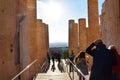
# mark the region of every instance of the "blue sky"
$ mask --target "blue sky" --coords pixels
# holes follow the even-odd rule
[[[37,0],[37,19],[42,19],[43,21],[44,22],[48,24],[49,26],[49,39],[50,43],[55,42],[68,42],[68,20],[73,19],[74,19],[76,23],[78,23],[78,19],[81,18],[86,18],[86,23],[87,23],[86,25],[88,25],[88,19],[87,16],[88,18],[87,7],[87,0]],[[103,4],[104,0],[98,0],[99,2],[99,15],[101,12],[102,6],[102,2]]]

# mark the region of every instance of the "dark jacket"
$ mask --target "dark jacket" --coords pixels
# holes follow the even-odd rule
[[[111,52],[107,49],[105,45],[102,43],[98,45],[97,45],[95,49],[91,49],[96,45],[93,43],[86,49],[86,52],[92,56],[93,58],[93,63],[91,71],[90,80],[112,80],[112,56]]]
[[[69,57],[69,59],[73,62],[75,55],[74,57],[74,53],[71,53]]]

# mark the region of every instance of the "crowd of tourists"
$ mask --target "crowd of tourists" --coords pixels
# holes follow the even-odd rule
[[[120,54],[118,54],[117,50],[114,45],[111,45],[107,48],[106,46],[101,39],[97,39],[99,40],[96,40],[89,45],[86,49],[87,50],[82,50],[77,53],[77,55],[75,55],[73,50],[72,49],[70,53],[67,51],[69,50],[65,51],[64,51],[63,55],[65,60],[70,59],[73,64],[77,66],[76,67],[85,75],[88,75],[89,74],[88,65],[87,63],[89,63],[86,59],[86,54],[89,54],[89,56],[93,57],[93,61],[90,71],[90,75],[89,80],[120,80]],[[58,66],[59,64],[58,68],[59,68],[61,61],[61,54],[58,50],[58,52],[53,52],[52,50],[51,57],[53,63],[52,68],[53,69],[55,70],[55,61],[58,61]],[[73,70],[72,64],[70,62],[69,67],[71,73]],[[79,78],[79,80],[85,80],[84,76],[83,78],[78,72]],[[61,67],[60,71],[62,69]]]
[[[101,39],[97,39],[99,40],[96,40],[89,45],[86,49],[87,50],[80,51],[74,58],[74,62],[78,69],[82,70],[81,71],[84,75],[88,75],[89,74],[88,69],[88,67],[86,59],[85,54],[88,54],[93,57],[93,62],[91,68],[89,80],[120,80],[120,68],[119,70],[120,66],[120,53],[119,55],[115,47],[116,46],[111,45],[107,48],[106,46]],[[79,76],[79,80],[81,80],[81,76]],[[82,80],[86,80],[84,78],[84,76]],[[78,75],[80,75],[79,73]],[[73,62],[73,59],[72,60]]]

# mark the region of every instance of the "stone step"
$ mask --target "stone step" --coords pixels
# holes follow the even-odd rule
[[[58,74],[54,73],[50,74],[51,73],[39,73],[36,78],[35,80],[70,80],[69,75],[66,73],[56,73]]]

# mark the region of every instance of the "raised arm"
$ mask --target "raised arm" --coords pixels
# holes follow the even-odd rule
[[[94,50],[92,49],[95,45],[94,41],[92,44],[90,44],[86,50],[86,52],[92,56],[94,55]]]

